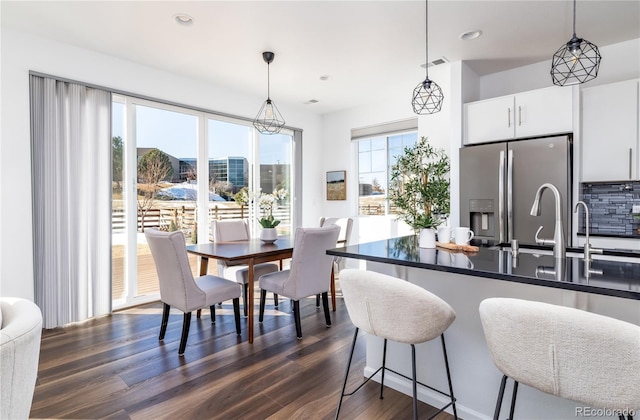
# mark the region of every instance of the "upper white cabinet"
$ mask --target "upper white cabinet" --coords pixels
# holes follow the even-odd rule
[[[464,104],[464,144],[470,144],[509,139],[572,132],[573,93],[571,88],[554,86],[548,88]]]
[[[617,181],[633,179],[640,179],[640,172],[638,161],[639,136],[638,132],[639,116],[638,100],[639,96],[639,80],[631,80],[623,82],[615,83],[582,89],[582,181]]]

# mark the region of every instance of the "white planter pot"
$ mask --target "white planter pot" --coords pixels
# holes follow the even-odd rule
[[[436,248],[436,237],[435,235],[436,231],[432,228],[426,228],[420,230],[419,237],[419,248]]]
[[[276,241],[277,239],[277,229],[275,228],[263,228],[260,234],[260,238],[263,242],[268,243],[272,243]]]

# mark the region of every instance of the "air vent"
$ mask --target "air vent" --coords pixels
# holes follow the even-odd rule
[[[449,62],[445,57],[442,57],[435,59],[428,63],[426,64],[428,65],[422,64],[420,67],[424,68],[428,66],[429,67],[431,67],[447,63]]]

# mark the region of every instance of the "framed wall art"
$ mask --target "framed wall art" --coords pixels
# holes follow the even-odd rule
[[[327,172],[326,180],[327,190],[327,200],[347,200],[346,191],[346,171],[342,170],[343,171],[331,171]]]

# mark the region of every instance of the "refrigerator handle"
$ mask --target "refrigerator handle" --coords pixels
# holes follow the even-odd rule
[[[499,184],[499,193],[498,208],[499,216],[498,214],[499,228],[498,226],[499,234],[499,239],[500,243],[505,243],[504,232],[505,232],[504,225],[504,218],[505,184],[504,186],[505,178],[505,155],[504,151],[500,151],[499,168]]]
[[[514,239],[513,230],[514,223],[513,222],[513,150],[510,149],[508,152],[507,175],[507,224],[508,234],[507,241]]]

